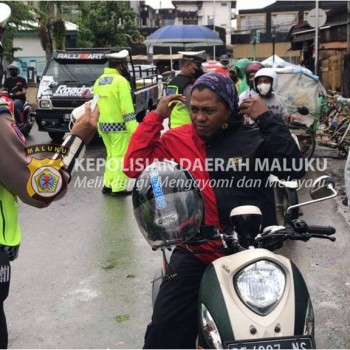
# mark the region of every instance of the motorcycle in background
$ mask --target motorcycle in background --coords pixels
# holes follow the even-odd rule
[[[32,128],[34,121],[33,117],[31,115],[32,108],[29,102],[27,100],[20,111],[20,116],[21,122],[20,124],[16,122],[17,127],[21,131],[24,136],[28,136]],[[4,33],[7,22],[11,15],[11,8],[6,4],[0,3],[0,37],[0,82],[1,84],[3,76],[2,66],[2,62],[4,49],[1,41],[3,33]],[[14,106],[13,101],[10,96],[16,92],[12,90],[10,93],[3,91],[0,92],[0,97],[6,101],[9,108],[12,114],[14,115]]]
[[[200,228],[199,234],[189,234],[188,226],[189,220],[182,222],[179,229],[170,232],[169,228],[176,218],[177,213],[168,214],[169,204],[172,212],[175,206],[167,201],[166,189],[161,187],[155,165],[151,165],[144,170],[149,173],[150,187],[135,188],[141,184],[136,182],[133,195],[134,212],[141,231],[153,250],[161,249],[163,253],[163,266],[153,284],[152,299],[155,301],[162,279],[177,277],[170,275],[168,266],[173,248],[179,244],[198,244],[213,240],[220,240],[228,254],[212,262],[205,271],[202,277],[199,293],[199,322],[198,349],[205,349],[303,349],[315,348],[314,325],[314,314],[308,289],[301,272],[291,260],[273,252],[276,247],[280,248],[285,240],[297,240],[306,242],[312,238],[327,239],[334,242],[335,229],[331,227],[308,225],[305,221],[298,219],[291,221],[288,217],[293,209],[333,198],[338,195],[334,188],[335,181],[327,176],[321,176],[315,180],[310,191],[312,200],[288,207],[284,226],[270,226],[261,231],[262,214],[258,207],[250,205],[241,206],[233,209],[230,215],[232,232],[227,233]],[[150,222],[139,213],[150,214],[152,210],[148,204],[145,212],[138,207],[137,195],[141,192],[148,193],[151,186],[154,193],[154,203],[157,220]],[[188,203],[197,203],[197,197],[188,195],[188,191],[181,188],[175,191],[177,202],[181,198]],[[199,215],[197,209],[201,207],[197,204],[193,209],[192,219]],[[163,209],[166,209],[165,215],[161,215]],[[182,226],[185,230],[182,236]]]
[[[27,101],[26,101],[23,106],[20,112],[20,115],[21,123],[18,123],[16,119],[16,124],[18,128],[26,138],[30,133],[34,123],[34,119],[32,116],[32,108],[31,104]],[[8,107],[14,117],[14,102],[11,96],[14,96],[13,93],[9,93],[5,91],[1,91],[3,92],[0,92],[0,98],[5,99],[7,102]]]
[[[292,180],[288,181],[282,180],[271,174],[269,178],[270,182],[274,184],[274,194],[276,206],[276,218],[278,225],[284,225],[286,217],[290,220],[298,219],[302,212],[299,207],[294,207],[290,211],[288,217],[286,214],[288,207],[293,206],[299,203],[298,195],[297,191],[299,187],[299,184],[297,180]],[[315,147],[315,139],[311,132],[309,126],[314,119],[309,113],[308,107],[303,106],[299,106],[296,112],[290,114],[287,126],[288,126],[294,139],[305,158],[309,159],[313,154]]]
[[[305,106],[299,106],[296,112],[290,114],[289,119],[287,125],[291,132],[298,141],[299,148],[303,154],[306,159],[311,159],[314,153],[316,145],[316,134],[315,123],[317,123],[317,119],[312,115],[310,113],[309,109]]]

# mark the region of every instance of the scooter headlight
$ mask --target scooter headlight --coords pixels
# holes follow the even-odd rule
[[[264,260],[260,260],[242,269],[234,278],[234,286],[240,298],[245,305],[257,314],[264,316],[270,313],[278,304],[284,292],[286,280],[284,271],[276,264],[270,261]]]
[[[223,349],[222,341],[216,325],[210,313],[204,304],[201,304],[201,323],[203,327],[203,331],[204,335],[213,348],[214,349]]]

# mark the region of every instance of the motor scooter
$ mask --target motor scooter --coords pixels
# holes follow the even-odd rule
[[[16,121],[16,125],[23,135],[27,137],[30,133],[33,125],[34,123],[34,119],[32,115],[32,107],[28,100],[26,101],[20,111],[20,116],[21,124]],[[8,107],[14,117],[14,102],[12,98],[10,97],[14,97],[14,93],[9,93],[5,91],[1,91],[3,92],[0,92],[0,98],[5,99],[7,102]]]
[[[208,266],[203,275],[200,286],[198,303],[199,307],[199,321],[198,348],[203,349],[308,349],[316,347],[314,335],[314,314],[308,289],[301,272],[291,260],[273,252],[273,248],[287,240],[297,240],[306,242],[312,238],[328,239],[334,243],[335,228],[328,226],[311,226],[301,219],[292,220],[288,217],[293,209],[337,197],[334,180],[327,176],[321,176],[315,180],[310,191],[312,200],[291,206],[286,211],[285,226],[270,226],[261,231],[261,212],[259,208],[250,205],[242,206],[232,209],[230,217],[233,231],[228,234],[214,230],[210,237],[196,236],[186,243],[195,244],[214,239],[220,240],[228,255],[216,260]],[[173,246],[168,246],[166,238],[159,246],[163,252],[163,269],[153,283],[152,298],[155,300],[161,280],[169,277],[166,273]]]

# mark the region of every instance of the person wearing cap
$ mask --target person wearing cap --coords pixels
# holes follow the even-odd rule
[[[89,102],[85,106],[85,111],[83,115],[74,125],[69,136],[67,136],[58,152],[50,157],[43,155],[45,159],[40,158],[37,152],[32,158],[26,151],[26,141],[16,125],[12,114],[5,99],[0,99],[0,152],[0,226],[1,230],[0,243],[0,349],[8,348],[8,335],[6,319],[4,311],[4,303],[9,293],[11,274],[11,262],[17,257],[22,237],[18,217],[18,198],[23,202],[34,207],[41,208],[47,207],[54,201],[63,197],[66,192],[71,173],[74,168],[75,160],[84,152],[85,144],[91,141],[97,130],[98,108],[92,114]]]
[[[202,63],[205,57],[205,50],[197,52],[179,52],[182,56],[180,63],[181,68],[180,73],[173,78],[169,83],[166,89],[166,95],[181,94],[187,97],[186,103],[178,102],[172,111],[169,121],[169,128],[175,128],[191,122],[189,111],[189,105],[191,89],[197,78],[203,74]]]
[[[122,167],[123,159],[127,149],[131,135],[137,127],[136,115],[134,109],[131,87],[127,77],[129,77],[127,62],[127,58],[129,53],[126,49],[116,53],[107,54],[108,64],[103,73],[96,81],[93,87],[93,91],[94,95],[99,95],[98,105],[100,110],[98,129],[106,148],[106,161],[103,178],[105,183],[101,193],[114,196],[124,196],[132,193],[126,189],[127,178],[122,171]]]
[[[225,54],[220,57],[220,67],[217,67],[215,71],[222,74],[229,76],[230,76],[230,61],[228,55]]]
[[[124,162],[124,172],[130,177],[138,177],[145,167],[154,161],[167,159],[186,166],[198,184],[203,196],[205,217],[202,225],[215,227],[222,232],[231,232],[230,211],[237,206],[246,205],[256,205],[262,212],[262,227],[276,224],[274,193],[268,178],[271,172],[278,175],[280,179],[300,179],[305,173],[303,165],[303,156],[291,136],[289,129],[280,118],[275,118],[259,96],[245,100],[239,110],[236,90],[231,79],[219,73],[209,72],[197,79],[192,88],[190,104],[191,123],[162,133],[164,119],[168,118],[176,102],[186,100],[183,95],[164,96],[160,100],[156,109],[148,114],[132,136]],[[194,349],[198,330],[198,291],[203,272],[212,261],[224,255],[222,244],[218,239],[204,243],[195,245],[189,243],[177,246],[173,252],[169,267],[173,277],[163,279],[154,305],[152,319],[146,330],[144,349],[161,348]],[[279,163],[281,167],[259,169],[255,168],[257,158],[275,165]],[[247,114],[258,124],[259,128],[252,128],[243,124],[243,114]],[[297,170],[292,164],[302,165]]]
[[[10,97],[14,102],[14,112],[16,123],[21,125],[22,121],[20,117],[20,113],[26,101],[27,82],[26,79],[18,75],[19,74],[19,70],[16,64],[12,64],[8,65],[7,69],[9,72],[10,76],[6,78],[6,79],[2,88],[2,91],[7,91]]]

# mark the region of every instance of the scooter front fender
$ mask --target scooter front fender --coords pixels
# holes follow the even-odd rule
[[[218,329],[223,344],[237,340],[269,338],[302,335],[307,307],[309,300],[309,294],[305,283],[299,271],[293,263],[288,259],[264,249],[248,249],[248,250],[215,260],[204,273],[201,283],[199,295],[199,311],[203,303],[210,313]],[[284,272],[286,281],[284,291],[280,301],[272,311],[264,316],[254,312],[242,302],[234,286],[234,278],[243,268],[259,260],[267,260],[278,264]],[[200,341],[204,339],[203,328],[200,320]]]

